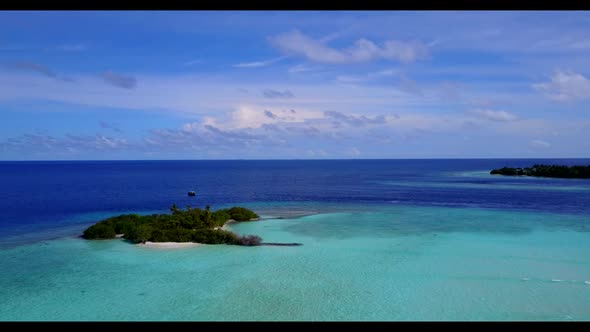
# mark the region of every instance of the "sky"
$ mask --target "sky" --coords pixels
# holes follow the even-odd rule
[[[582,11],[553,12],[481,11],[259,11],[80,11],[0,12],[0,160],[217,159],[476,158],[588,158],[590,146],[590,15]]]

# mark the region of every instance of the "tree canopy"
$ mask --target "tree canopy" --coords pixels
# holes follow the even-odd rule
[[[567,178],[590,178],[590,165],[586,166],[575,166],[553,165],[541,165],[535,164],[535,166],[523,168],[513,168],[505,167],[498,169],[493,169],[489,174],[496,174],[514,176],[533,176],[544,177]]]
[[[175,205],[170,208],[172,214],[155,214],[142,216],[137,214],[128,214],[104,219],[84,230],[83,237],[87,239],[110,239],[115,238],[117,234],[124,234],[124,238],[136,243],[143,243],[147,241],[158,242],[193,242],[213,244],[259,245],[262,239],[256,236],[246,236],[240,237],[234,233],[218,228],[230,220],[241,221],[248,221],[259,217],[251,210],[241,207],[234,207],[211,212],[209,206],[204,209],[187,207],[184,211]]]

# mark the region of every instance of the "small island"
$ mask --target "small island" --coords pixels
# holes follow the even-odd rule
[[[226,244],[248,246],[263,245],[261,238],[255,235],[240,236],[225,229],[225,224],[233,222],[244,222],[258,220],[259,216],[251,210],[241,207],[234,207],[211,212],[209,205],[204,209],[187,207],[186,210],[179,209],[175,204],[170,209],[172,214],[155,214],[149,215],[127,214],[109,218],[98,222],[85,230],[82,237],[90,240],[123,238],[137,244],[166,242],[210,244]]]
[[[489,173],[495,176],[495,174],[511,176],[528,176],[543,177],[566,178],[590,178],[590,165],[586,166],[575,166],[553,165],[541,165],[535,164],[535,166],[523,168],[513,168],[505,167],[498,169],[494,169]]]

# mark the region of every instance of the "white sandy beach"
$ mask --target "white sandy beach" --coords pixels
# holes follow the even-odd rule
[[[187,242],[153,242],[147,241],[147,242],[139,244],[138,245],[143,247],[154,248],[172,249],[175,248],[184,248],[201,246],[206,245],[201,243]]]
[[[220,230],[231,231],[230,226],[231,225],[239,222],[230,218],[224,225],[220,227],[219,226],[214,228],[216,230]],[[252,221],[259,221],[262,219],[260,218],[253,218],[249,220]]]
[[[222,226],[220,228],[219,226],[214,228],[214,230],[221,230],[230,231],[230,230],[227,223]]]

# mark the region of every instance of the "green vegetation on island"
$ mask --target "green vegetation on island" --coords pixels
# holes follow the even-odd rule
[[[590,165],[586,166],[574,166],[552,165],[541,165],[535,164],[535,166],[523,168],[513,168],[505,167],[498,169],[494,169],[489,173],[493,175],[496,174],[512,176],[530,176],[543,177],[566,178],[590,178]]]
[[[229,221],[237,221],[241,222],[253,220],[259,217],[255,212],[242,207],[233,207],[212,212],[209,206],[203,209],[189,207],[185,210],[179,209],[175,204],[170,209],[172,214],[156,214],[143,216],[136,214],[127,214],[109,218],[101,221],[91,226],[84,231],[83,235],[84,239],[113,239],[118,234],[123,234],[124,238],[134,243],[157,242],[193,242],[207,244],[227,244],[253,246],[261,244],[262,239],[256,235],[239,236],[232,232],[220,228]]]

